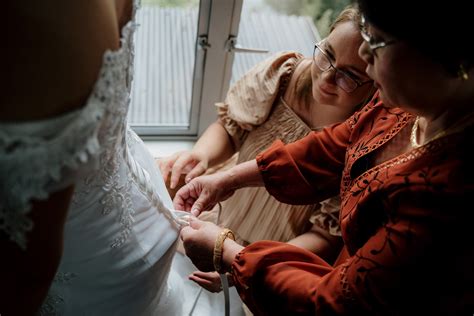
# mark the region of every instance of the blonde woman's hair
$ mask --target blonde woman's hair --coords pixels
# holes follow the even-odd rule
[[[311,63],[309,63],[307,67],[303,70],[301,74],[298,78],[296,82],[296,86],[295,90],[298,101],[303,102],[312,95]],[[361,19],[360,18],[360,13],[354,6],[350,5],[344,8],[332,24],[330,28],[330,34],[339,25],[346,22],[352,22],[360,28]]]
[[[341,12],[332,24],[330,28],[330,33],[340,24],[347,22],[353,22],[359,26],[360,29],[361,25],[361,17],[360,12],[356,8],[351,5],[349,5],[342,11]]]

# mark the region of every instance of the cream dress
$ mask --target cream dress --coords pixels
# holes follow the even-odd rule
[[[225,163],[209,171],[209,173],[225,169],[235,164],[254,159],[256,155],[271,145],[275,140],[279,139],[286,143],[293,142],[305,136],[312,130],[292,109],[281,97],[296,66],[304,57],[296,52],[282,52],[271,57],[255,66],[233,85],[228,94],[224,103],[216,103],[220,120],[231,137],[238,153]],[[327,230],[333,235],[340,236],[338,221],[339,207],[339,198],[336,197],[317,204],[309,205],[290,205],[279,202],[268,193],[265,188],[245,188],[236,191],[234,195],[214,208],[211,212],[204,212],[200,217],[209,220],[217,220],[218,224],[232,229],[244,245],[259,240],[270,240],[287,241],[305,232],[315,223]]]

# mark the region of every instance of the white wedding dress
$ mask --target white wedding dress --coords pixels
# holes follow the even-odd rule
[[[99,77],[85,106],[79,110],[46,120],[23,123],[0,124],[0,229],[23,249],[29,246],[24,234],[33,226],[28,215],[31,199],[43,199],[53,192],[75,183],[75,191],[69,210],[64,232],[64,251],[60,265],[47,297],[40,311],[40,315],[187,315],[199,295],[196,286],[192,287],[184,274],[192,270],[184,257],[179,257],[178,268],[171,268],[181,223],[180,216],[172,210],[172,203],[159,172],[143,143],[128,127],[126,120],[130,97],[133,68],[133,34],[137,24],[133,19],[122,29],[121,48],[116,51],[107,51],[104,55]],[[211,315],[209,299],[200,307],[203,315]]]

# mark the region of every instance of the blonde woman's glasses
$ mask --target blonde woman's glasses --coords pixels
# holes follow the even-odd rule
[[[319,69],[324,72],[333,69],[335,73],[334,79],[336,84],[347,93],[351,93],[359,87],[368,83],[374,82],[372,80],[362,81],[359,80],[349,73],[338,68],[333,65],[329,56],[321,46],[321,41],[319,44],[315,44],[313,55],[313,60]]]

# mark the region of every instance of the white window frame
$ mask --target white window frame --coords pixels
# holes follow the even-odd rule
[[[200,136],[210,124],[217,119],[216,110],[214,104],[224,99],[230,84],[234,52],[228,49],[228,39],[237,38],[243,0],[201,0],[199,8],[198,31],[195,49],[195,61],[193,77],[190,122],[189,128],[162,127],[137,126],[133,129],[146,140],[194,140]]]

